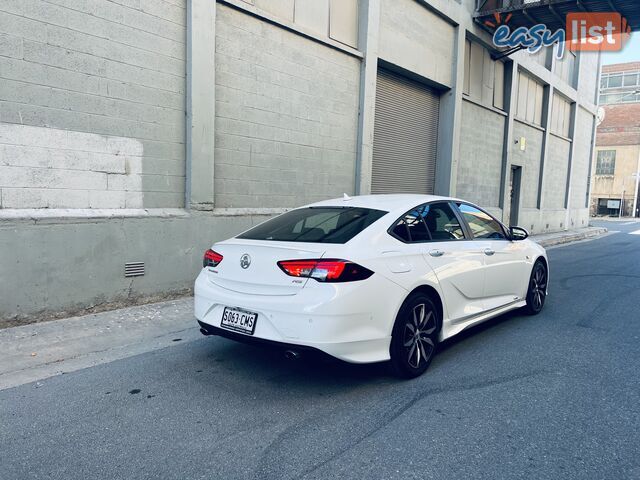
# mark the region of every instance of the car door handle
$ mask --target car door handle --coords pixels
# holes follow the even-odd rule
[[[488,256],[493,256],[495,253],[495,251],[489,248],[487,248],[484,250],[484,254]]]
[[[440,250],[431,250],[429,253],[430,256],[435,257],[439,257],[443,256],[445,252],[444,252]]]

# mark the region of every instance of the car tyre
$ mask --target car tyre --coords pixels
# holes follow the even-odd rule
[[[429,296],[421,292],[417,292],[408,297],[402,306],[395,321],[390,348],[391,366],[393,373],[400,378],[414,378],[423,374],[429,366],[435,353],[438,340],[441,321],[437,307]]]
[[[548,278],[548,271],[544,261],[538,260],[534,265],[530,278],[527,292],[526,301],[525,312],[530,315],[538,315],[542,310],[546,301]]]

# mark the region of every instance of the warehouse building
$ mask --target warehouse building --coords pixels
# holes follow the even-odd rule
[[[0,320],[55,315],[180,293],[190,289],[206,247],[288,208],[344,194],[407,192],[453,195],[479,203],[503,220],[538,233],[583,226],[588,224],[588,192],[598,89],[599,54],[567,54],[559,61],[549,48],[534,56],[522,51],[504,57],[492,47],[491,36],[475,17],[476,2],[469,0],[85,0],[27,0],[0,4]]]

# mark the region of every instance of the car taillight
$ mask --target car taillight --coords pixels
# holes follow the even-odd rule
[[[203,268],[208,267],[214,267],[218,265],[223,259],[222,255],[210,249],[205,252],[203,260]]]
[[[345,282],[363,280],[368,278],[374,273],[366,268],[349,261],[337,259],[310,259],[306,260],[289,260],[277,262],[278,266],[289,276],[305,278],[312,278],[318,281],[325,282]]]

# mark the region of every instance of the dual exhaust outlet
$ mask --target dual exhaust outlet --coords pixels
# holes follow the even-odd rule
[[[287,360],[291,360],[292,361],[300,359],[301,355],[299,351],[288,349],[284,351],[284,355]],[[205,336],[210,336],[215,335],[203,328],[200,328],[200,333]]]

